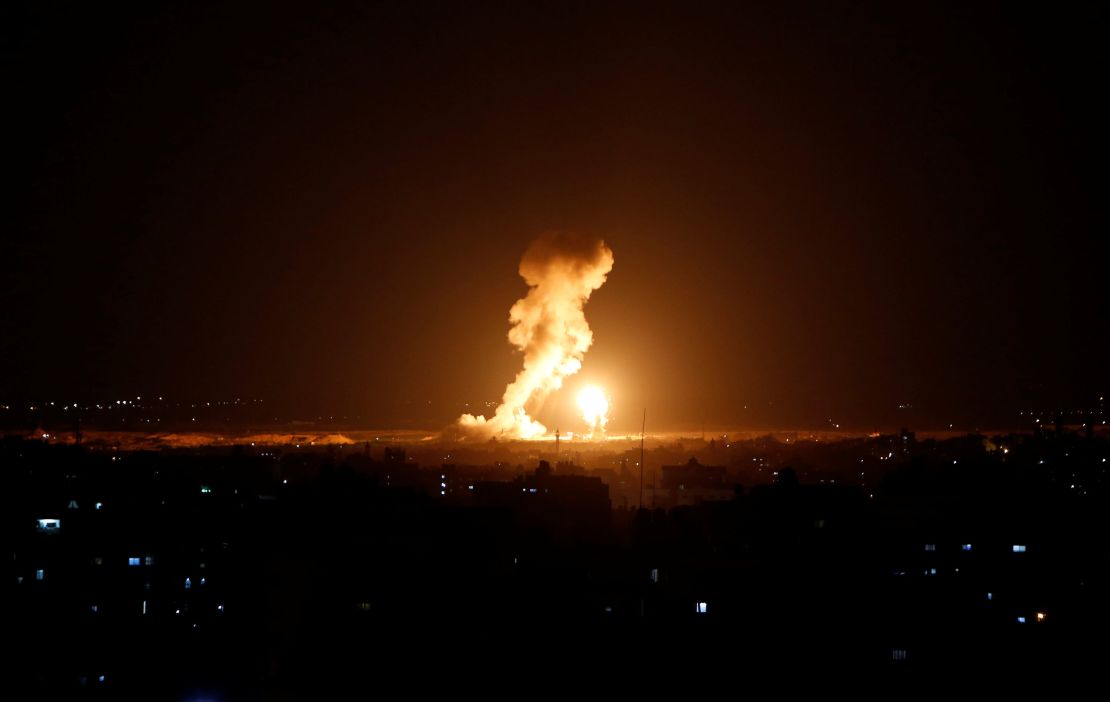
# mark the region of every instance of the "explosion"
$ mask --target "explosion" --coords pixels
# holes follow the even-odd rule
[[[548,429],[529,415],[539,411],[547,397],[562,386],[563,379],[580,371],[583,357],[594,339],[582,309],[592,293],[602,286],[613,265],[613,252],[599,239],[587,239],[565,234],[550,234],[533,241],[522,258],[518,271],[529,287],[528,295],[514,303],[509,316],[511,326],[508,336],[510,343],[524,353],[523,368],[505,389],[501,402],[491,418],[464,414],[457,421],[457,427],[467,436],[528,439],[541,437]]]
[[[583,414],[583,418],[590,427],[590,436],[604,436],[606,426],[608,419],[609,399],[601,388],[594,386],[587,386],[578,394],[577,401]]]

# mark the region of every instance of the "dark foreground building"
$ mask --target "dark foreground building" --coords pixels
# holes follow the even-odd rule
[[[459,679],[478,686],[531,680],[620,679],[686,681],[721,675],[767,676],[777,670],[849,670],[915,678],[971,665],[981,672],[1052,666],[1073,670],[1100,660],[1108,617],[1107,442],[1097,437],[1067,435],[1013,440],[1006,451],[983,452],[982,441],[923,446],[894,463],[875,493],[845,484],[800,482],[791,469],[778,471],[774,482],[742,490],[730,485],[731,498],[650,510],[611,510],[607,486],[594,476],[556,474],[547,467],[467,483],[466,471],[436,468],[419,478],[397,472],[422,470],[403,461],[339,460],[325,453],[277,455],[261,451],[114,453],[8,438],[0,446],[5,488],[5,620],[20,699],[70,697],[165,699],[318,699],[330,690],[378,691],[398,683],[420,688]],[[689,464],[664,480],[718,480],[717,472]],[[474,495],[462,502],[448,487]]]

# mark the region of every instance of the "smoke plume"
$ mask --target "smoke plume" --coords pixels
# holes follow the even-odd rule
[[[463,435],[482,438],[497,437],[527,439],[541,437],[548,430],[529,415],[539,411],[547,397],[562,386],[564,378],[579,372],[584,354],[591,347],[593,336],[582,309],[592,293],[603,285],[614,263],[613,252],[599,239],[587,239],[565,234],[550,234],[533,241],[522,258],[518,272],[529,286],[528,294],[514,304],[509,315],[511,326],[508,336],[510,343],[523,352],[523,368],[506,388],[499,406],[490,418],[465,414],[457,420],[457,426]]]

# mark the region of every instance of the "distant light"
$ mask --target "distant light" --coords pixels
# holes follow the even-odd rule
[[[936,545],[931,543],[927,543],[924,547],[924,550],[928,552],[932,552],[936,550]]]
[[[1026,617],[1022,616],[1018,616],[1017,618],[1017,622],[1020,623],[1026,623]]]
[[[37,569],[36,572],[36,580],[40,580],[38,581],[44,580],[44,569]]]
[[[1012,547],[1012,551],[1015,553],[1022,553],[1026,552],[1026,545],[1020,544],[1014,544]]]
[[[102,508],[103,504],[104,503],[98,502],[96,502],[94,507],[96,510],[100,510]]]
[[[993,593],[989,592],[988,591],[987,596],[988,601],[992,601],[993,599]]]
[[[892,659],[897,661],[906,660],[907,656],[907,651],[904,649],[894,649],[892,652]]]
[[[1037,612],[1036,615],[1036,620],[1039,622],[1043,622],[1046,618],[1046,614],[1043,612]]]
[[[46,533],[54,533],[60,530],[60,519],[54,518],[37,519],[37,530]]]
[[[140,557],[128,557],[128,566],[139,566],[141,563]]]
[[[707,602],[696,602],[696,613],[703,614],[707,613]]]
[[[971,551],[972,549],[972,544],[968,543],[969,544],[963,544],[962,546],[962,550],[966,552],[967,551]]]

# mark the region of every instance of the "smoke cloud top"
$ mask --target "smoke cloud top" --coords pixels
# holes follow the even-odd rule
[[[528,294],[514,304],[509,315],[511,326],[508,336],[509,342],[523,353],[523,368],[506,388],[499,406],[490,418],[465,414],[457,420],[456,426],[464,436],[479,438],[501,437],[522,439],[537,438],[547,433],[547,428],[530,416],[539,411],[550,394],[562,387],[564,379],[580,371],[583,357],[594,339],[582,309],[591,294],[604,284],[614,262],[613,253],[602,240],[554,232],[532,242],[522,258],[518,272],[529,286]]]

